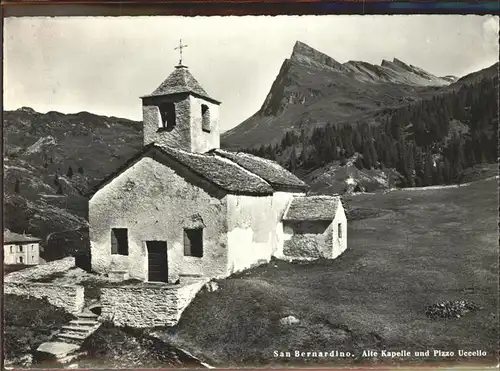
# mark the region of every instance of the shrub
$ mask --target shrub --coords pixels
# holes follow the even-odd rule
[[[457,300],[451,301],[443,302],[431,305],[426,308],[426,315],[431,318],[436,319],[440,318],[442,319],[459,318],[463,316],[468,313],[476,311],[480,309],[475,303],[465,300]]]

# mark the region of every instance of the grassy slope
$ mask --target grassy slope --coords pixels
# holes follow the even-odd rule
[[[5,359],[11,360],[32,352],[42,343],[49,340],[54,332],[74,318],[74,317],[63,310],[52,305],[45,300],[35,298],[31,297],[29,298],[13,295],[4,295],[5,313],[5,322],[4,333],[5,337],[4,350]]]
[[[157,339],[151,337],[146,334],[140,329],[122,328],[118,328],[108,323],[105,323],[85,341],[82,348],[88,352],[88,355],[75,361],[80,369],[111,368],[183,368],[188,367],[195,368],[199,368],[200,364],[196,360],[173,347]]]
[[[118,328],[108,323],[105,323],[83,343],[82,350],[88,351],[88,355],[78,359],[73,363],[84,369],[103,368],[156,368],[160,367],[177,368],[186,367],[199,368],[200,364],[197,360],[172,346],[145,334],[143,330],[127,328]],[[19,358],[33,353],[42,342],[53,341],[53,336],[63,325],[67,325],[74,317],[63,310],[52,305],[46,301],[32,297],[25,297],[13,295],[5,295],[5,324],[4,333],[5,337],[4,348],[6,360],[12,362],[14,366],[25,366]],[[34,368],[67,368],[69,366],[49,360],[29,365]]]
[[[88,199],[80,194],[89,190],[92,185],[113,171],[142,147],[142,127],[141,123],[119,118],[94,115],[86,112],[74,114],[64,114],[56,112],[38,113],[27,108],[13,111],[4,111],[4,120],[3,131],[5,140],[4,169],[4,189],[5,193],[4,210],[5,226],[15,232],[26,232],[42,238],[43,256],[46,260],[52,260],[72,254],[77,249],[86,250],[86,223]],[[62,196],[57,194],[58,186],[55,182],[56,173],[63,192]],[[15,181],[19,180],[19,193],[15,193]],[[67,176],[70,165],[74,174]],[[77,171],[81,167],[82,174]]]
[[[348,200],[353,207],[381,209],[380,217],[349,222],[349,248],[341,257],[333,261],[302,264],[273,263],[221,282],[219,291],[201,293],[186,311],[178,326],[166,334],[171,341],[214,365],[277,365],[284,360],[273,360],[272,350],[348,350],[359,351],[365,349],[417,350],[438,349],[455,351],[480,349],[488,351],[490,364],[497,350],[497,292],[498,288],[497,219],[497,181],[481,181],[466,187],[435,190],[395,191],[385,194],[365,194],[353,196]],[[425,316],[425,307],[436,302],[466,298],[482,306],[481,310],[458,319],[432,320]],[[279,325],[279,319],[291,314],[302,320],[299,325],[286,328]],[[456,362],[454,358],[434,358],[439,364]],[[405,359],[400,362],[422,362],[422,359]],[[333,359],[328,362],[339,365],[345,361]],[[374,359],[363,362],[381,362]]]

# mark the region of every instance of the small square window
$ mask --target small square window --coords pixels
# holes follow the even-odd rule
[[[199,228],[197,229],[184,229],[184,256],[203,257],[203,229]]]
[[[111,254],[128,255],[128,232],[126,228],[113,228],[111,235]]]

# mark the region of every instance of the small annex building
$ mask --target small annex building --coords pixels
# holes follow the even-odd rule
[[[345,237],[347,233],[347,221],[344,209],[339,197],[325,196],[308,196],[304,197],[294,197],[285,211],[283,218],[284,236],[284,243],[283,254],[294,259],[315,259],[322,258],[333,259],[339,256],[347,247],[347,240]]]
[[[119,279],[135,278],[140,280],[176,283],[187,277],[223,277],[270,260],[272,256],[283,259],[299,259],[334,258],[345,250],[347,238],[346,218],[339,196],[306,196],[308,185],[275,162],[249,154],[220,149],[219,112],[220,102],[209,96],[185,66],[178,64],[173,72],[152,94],[142,97],[144,148],[96,186],[89,201],[89,216],[92,271]]]
[[[4,254],[4,264],[11,265],[37,265],[40,261],[40,239],[29,235],[12,232],[6,228],[3,233],[4,240],[3,244]]]

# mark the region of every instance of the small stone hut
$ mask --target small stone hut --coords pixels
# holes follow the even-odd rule
[[[309,196],[307,197],[297,197],[293,198],[285,212],[283,217],[284,237],[284,246],[283,251],[285,256],[295,259],[310,259],[321,258],[334,259],[347,249],[347,221],[345,212],[342,204],[338,196]]]

